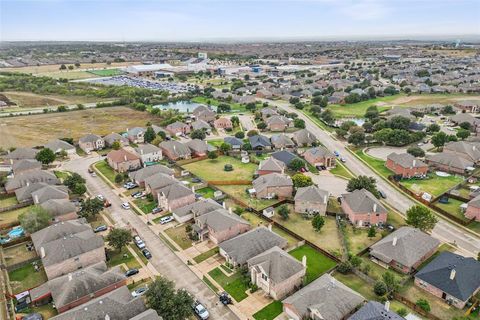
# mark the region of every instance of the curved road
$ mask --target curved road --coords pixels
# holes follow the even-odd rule
[[[309,118],[306,115],[291,107],[287,104],[268,100],[270,105],[274,105],[288,112],[293,112],[306,122],[306,128],[318,137],[320,141],[324,144],[326,148],[332,151],[337,150],[346,160],[346,165],[351,171],[357,175],[364,175],[376,178],[378,188],[384,192],[388,196],[385,200],[390,206],[403,213],[415,203],[407,196],[400,192],[389,183],[384,180],[352,154],[346,150],[345,145],[341,142],[333,138],[329,132],[325,131],[318,126]],[[432,235],[443,242],[455,243],[459,249],[471,256],[476,257],[480,249],[480,239],[459,227],[440,218],[432,232]]]

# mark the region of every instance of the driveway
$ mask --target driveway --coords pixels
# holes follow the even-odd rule
[[[108,209],[117,227],[132,227],[144,240],[148,248],[152,254],[150,261],[157,271],[163,276],[175,282],[177,288],[185,288],[204,304],[205,304],[213,319],[238,319],[238,317],[227,308],[220,304],[216,295],[185,265],[181,259],[176,256],[144,222],[140,217],[130,210],[125,210],[121,208],[121,203],[129,200],[117,194],[99,177],[93,177],[87,173],[89,165],[102,159],[102,157],[94,157],[84,158],[70,161],[62,165],[63,169],[81,174],[86,180],[88,190],[92,195],[101,194],[113,204]]]
[[[238,116],[242,127],[244,131],[249,131],[257,128],[252,118],[252,116],[246,115],[240,115]]]
[[[365,152],[369,155],[376,158],[384,160],[387,160],[387,156],[392,153],[395,152],[399,154],[406,153],[406,148],[385,147],[372,147],[374,148],[370,148]]]
[[[348,182],[346,179],[340,178],[332,174],[327,171],[321,171],[320,175],[316,175],[309,172],[305,174],[311,177],[313,182],[318,185],[319,189],[327,190],[332,194],[330,195],[337,197],[347,192],[346,189]]]

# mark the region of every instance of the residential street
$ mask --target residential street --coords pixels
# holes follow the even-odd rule
[[[343,158],[347,159],[345,165],[353,172],[358,175],[364,175],[376,177],[378,189],[383,191],[387,196],[386,202],[396,209],[403,213],[415,203],[405,195],[401,193],[380,177],[368,167],[353,155],[345,149],[345,145],[341,142],[335,139],[327,132],[318,127],[315,123],[302,113],[286,104],[269,100],[269,104],[277,106],[289,112],[294,112],[298,114],[300,118],[304,120],[306,124],[306,128],[316,135],[323,144],[331,151],[337,150]],[[440,220],[432,232],[433,236],[445,242],[455,243],[461,249],[475,258],[480,250],[480,239],[458,227],[444,220]]]
[[[121,227],[129,226],[133,227],[144,240],[153,257],[150,261],[157,271],[162,275],[176,283],[177,288],[185,288],[204,304],[210,313],[212,319],[238,319],[238,317],[230,311],[230,309],[220,304],[216,295],[187,267],[181,259],[176,256],[144,222],[140,217],[130,210],[125,210],[121,208],[122,202],[127,202],[117,194],[99,177],[93,177],[87,173],[89,165],[103,159],[100,157],[89,157],[72,160],[63,164],[62,169],[67,170],[81,174],[87,180],[87,187],[92,195],[102,194],[107,199],[111,202],[112,206],[108,209],[115,222],[116,226]]]

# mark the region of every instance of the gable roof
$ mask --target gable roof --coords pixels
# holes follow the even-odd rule
[[[267,159],[260,161],[259,165],[258,170],[272,171],[276,171],[283,172],[286,166],[284,163],[272,157],[267,158]]]
[[[193,191],[179,182],[176,183],[172,184],[171,184],[157,190],[156,190],[158,194],[160,194],[166,197],[169,201],[184,197],[189,195],[194,194]]]
[[[326,148],[322,146],[318,146],[318,147],[311,148],[306,151],[305,150],[305,154],[309,154],[313,156],[314,157],[331,157],[331,158],[335,157],[333,153],[326,149]]]
[[[112,161],[116,163],[120,163],[128,161],[132,161],[139,160],[139,156],[122,148],[122,149],[110,151],[107,155],[107,158],[111,159]]]
[[[72,202],[67,199],[51,199],[41,203],[40,206],[44,209],[54,217],[57,217],[68,213],[75,212],[76,212],[76,207]]]
[[[185,143],[193,152],[207,152],[207,151],[209,148],[208,144],[206,141],[198,139],[193,139]]]
[[[218,246],[227,253],[237,264],[243,264],[247,262],[247,260],[260,254],[275,246],[281,247],[285,247],[287,241],[283,238],[275,233],[262,226],[242,234],[236,237],[223,242]]]
[[[308,130],[306,129],[302,129],[297,131],[293,134],[293,140],[299,145],[307,144],[311,144],[317,141],[317,139],[315,135]]]
[[[129,172],[129,178],[136,181],[142,182],[146,180],[147,178],[152,176],[158,173],[162,173],[171,176],[174,174],[174,170],[160,164],[156,164],[154,165],[145,167],[135,171]]]
[[[473,161],[471,162],[476,162],[480,160],[480,144],[473,142],[457,141],[455,142],[451,142],[446,144],[443,148],[444,152],[446,150],[455,152],[463,156],[468,160]]]
[[[327,204],[329,196],[330,196],[330,192],[328,191],[323,190],[315,186],[307,186],[309,187],[304,187],[298,188],[294,199],[296,201],[305,201],[317,203]]]
[[[144,180],[146,186],[148,185],[152,191],[156,189],[162,188],[168,185],[178,183],[178,181],[174,178],[170,176],[160,172],[156,173],[157,174],[152,175]]]
[[[14,190],[30,184],[39,182],[43,182],[49,184],[58,184],[59,182],[58,178],[51,172],[42,170],[31,170],[33,171],[21,172],[20,174],[16,174],[12,179],[7,180],[5,187],[8,190]]]
[[[22,171],[36,169],[40,169],[42,168],[42,164],[38,161],[34,159],[21,159],[23,160],[18,160],[13,163],[12,168],[14,174]]]
[[[195,216],[199,216],[223,207],[212,199],[203,199],[190,204],[173,210],[173,213],[177,216],[182,217],[191,214]]]
[[[102,137],[99,136],[95,134],[87,134],[79,139],[79,142],[85,143],[90,142],[95,142],[99,140],[103,140]]]
[[[358,213],[367,213],[371,212],[380,213],[385,213],[389,212],[386,209],[373,194],[369,191],[365,189],[358,190],[358,189],[350,193],[342,194],[343,201],[345,201],[352,210],[353,212]]]
[[[427,155],[426,160],[441,164],[446,166],[460,169],[464,170],[469,167],[473,167],[474,165],[475,164],[471,161],[466,159],[455,152],[441,152],[443,153],[439,153],[432,155]]]
[[[39,151],[39,150],[31,148],[25,148],[19,147],[21,148],[16,148],[15,150],[8,153],[4,158],[7,159],[17,160],[26,159],[35,159],[36,155]]]
[[[59,139],[55,139],[51,141],[44,145],[44,147],[49,149],[53,151],[53,152],[57,152],[63,150],[74,150],[75,148],[74,146],[67,142]]]
[[[225,137],[224,140],[224,142],[229,144],[233,146],[243,146],[244,142],[242,140],[235,137]]]
[[[31,195],[35,202],[36,203],[41,203],[48,200],[55,199],[68,199],[68,188],[65,186],[61,186],[47,185],[33,192],[32,193]]]
[[[462,301],[468,300],[480,286],[480,262],[470,257],[464,257],[457,254],[445,251],[441,253],[432,261],[415,275],[416,278],[420,279],[453,296]]]
[[[440,242],[436,239],[418,229],[406,226],[400,228],[372,245],[370,249],[370,254],[375,257],[387,263],[392,261],[396,261],[407,267],[411,267],[414,265],[428,253],[439,246]]]
[[[210,227],[213,231],[219,232],[227,230],[240,224],[250,225],[250,223],[239,216],[235,214],[230,214],[226,209],[220,208],[213,211],[201,215],[196,218],[202,225]]]
[[[193,130],[204,129],[211,129],[211,126],[205,121],[201,119],[199,119],[191,123],[192,127]]]
[[[263,175],[259,177],[252,182],[253,186],[256,191],[256,192],[260,192],[265,189],[269,187],[288,186],[293,186],[293,184],[292,180],[288,175],[277,173],[272,173],[264,175]]]
[[[190,148],[182,143],[178,141],[172,140],[168,141],[163,141],[159,144],[160,148],[164,149],[173,154],[174,156],[179,157],[190,156],[191,154]]]
[[[263,147],[267,147],[271,146],[271,144],[269,138],[265,136],[261,135],[255,135],[248,138],[252,148]]]
[[[36,183],[32,183],[23,187],[19,188],[15,190],[15,194],[18,202],[24,202],[22,201],[32,200],[32,194],[33,192],[42,188],[48,185],[47,183],[42,182],[38,182]]]
[[[387,156],[387,159],[392,160],[395,164],[399,165],[404,168],[412,168],[427,167],[427,165],[422,161],[416,158],[412,155],[408,153],[396,154],[398,153],[393,152]]]
[[[282,162],[286,165],[288,166],[292,160],[297,159],[301,159],[291,152],[284,150],[280,150],[282,151],[277,151],[271,154],[271,157],[276,159],[277,160]]]
[[[366,304],[350,317],[347,319],[352,320],[403,320],[405,319],[394,312],[390,310],[386,310],[384,305],[376,301],[370,301]]]
[[[329,274],[325,274],[284,300],[282,303],[292,305],[301,318],[308,315],[312,312],[319,314],[322,319],[335,320],[341,320],[349,314],[353,310],[365,300],[362,296],[334,278]]]
[[[271,136],[271,142],[274,146],[278,148],[283,147],[290,147],[294,146],[294,143],[292,139],[286,135],[282,133],[283,134],[276,134]]]
[[[112,144],[116,141],[127,143],[128,143],[128,139],[125,137],[117,133],[110,133],[104,137],[104,139],[107,143],[111,145]]]
[[[137,154],[141,155],[159,152],[162,150],[160,148],[154,145],[147,143],[146,144],[142,144],[138,146],[135,150],[137,153]]]

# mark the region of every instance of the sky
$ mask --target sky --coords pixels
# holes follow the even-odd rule
[[[0,0],[0,41],[37,40],[78,41],[199,41],[272,40],[285,40],[412,39],[422,36],[434,37],[480,36],[480,0],[95,0]]]

